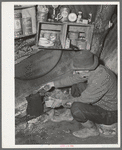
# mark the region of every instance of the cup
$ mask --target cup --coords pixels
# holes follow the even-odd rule
[[[39,45],[44,44],[49,44],[49,40],[48,40],[45,38],[40,38],[39,41]]]

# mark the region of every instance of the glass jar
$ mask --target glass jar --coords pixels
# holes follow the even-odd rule
[[[61,22],[67,22],[68,20],[68,16],[70,12],[70,9],[66,7],[62,7],[60,10],[60,13],[62,17]]]
[[[77,42],[77,47],[81,50],[86,50],[86,40],[84,39],[78,39]]]

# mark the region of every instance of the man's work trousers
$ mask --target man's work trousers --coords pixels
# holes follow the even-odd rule
[[[117,122],[117,111],[109,111],[105,110],[102,108],[98,106],[84,103],[80,102],[74,102],[71,107],[71,111],[72,115],[76,121],[83,123],[84,123],[88,120],[89,120],[95,123],[100,124],[110,125]]]

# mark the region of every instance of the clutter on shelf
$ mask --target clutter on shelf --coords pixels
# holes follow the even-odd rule
[[[54,46],[55,42],[58,41],[59,41],[59,32],[57,31],[58,32],[54,31],[46,30],[48,31],[41,30],[40,34],[39,43],[38,42],[39,46],[49,47]]]
[[[33,49],[32,48],[33,44],[34,46],[35,40],[34,38],[30,38],[32,39],[28,39],[26,40],[20,39],[16,41],[15,42],[15,62],[21,58],[28,56],[32,53]]]
[[[61,47],[59,47],[61,42],[63,48],[63,44],[65,41],[66,34],[63,30],[63,25],[62,23],[50,22],[51,23],[47,22],[39,22],[38,25],[36,43],[38,47],[43,48],[49,48],[49,47],[53,49],[54,48],[60,48],[61,50]]]
[[[33,6],[24,7],[26,6],[16,7],[15,6],[14,15],[14,35],[15,39],[17,38],[21,38],[31,35],[36,34],[36,13],[35,6],[31,5]]]
[[[48,9],[45,5],[38,5],[37,8],[37,17],[38,21],[44,22],[47,21],[48,13],[49,10]]]
[[[26,58],[34,53],[39,50],[50,49],[65,49],[67,50],[72,49],[72,46],[75,46],[77,50],[83,50],[81,49],[90,50],[91,43],[94,25],[91,23],[92,17],[92,13],[89,13],[89,18],[85,18],[84,19],[82,10],[78,11],[78,14],[74,13],[70,8],[60,5],[39,5],[35,6],[21,6],[20,10],[20,6],[15,8],[14,15],[14,24],[15,46],[15,61]],[[32,44],[33,45],[37,46],[36,50],[32,48]],[[17,43],[17,40],[19,44],[15,44]],[[50,10],[51,8],[52,12]],[[50,15],[48,14],[51,13]],[[29,45],[27,44],[30,43]]]
[[[90,24],[76,23],[67,23],[66,36],[66,40],[65,47],[66,49],[71,47],[71,45],[75,46],[76,47],[80,50],[90,50],[92,38],[93,33],[94,25]]]
[[[75,13],[70,10],[70,8],[64,6],[58,5],[51,5],[51,7],[48,7],[44,5],[38,5],[37,8],[37,17],[38,21],[43,22],[48,22],[46,21],[53,22],[69,22],[82,23],[86,24],[91,23],[92,18],[92,14],[90,11],[89,16],[88,18],[84,18],[83,15],[83,14],[82,10],[78,12],[78,14]],[[51,9],[52,7],[52,15],[51,13],[50,17],[48,17],[50,12],[49,10]],[[55,11],[58,9],[60,11]]]

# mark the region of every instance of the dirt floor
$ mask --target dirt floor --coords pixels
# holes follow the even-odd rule
[[[16,99],[15,104],[16,102],[15,117],[15,143],[16,145],[39,144],[47,145],[48,144],[60,144],[61,146],[61,148],[64,144],[68,144],[70,148],[75,144],[117,144],[118,142],[118,137],[116,134],[115,136],[111,138],[99,136],[95,137],[91,137],[84,139],[78,138],[74,136],[73,136],[72,132],[76,131],[82,128],[81,124],[78,122],[77,122],[74,120],[70,122],[64,121],[56,123],[51,121],[52,114],[53,116],[54,109],[52,109],[46,114],[44,114],[36,118],[29,121],[27,125],[27,122],[26,122],[24,117],[26,113],[27,102],[25,98],[29,93],[27,93],[30,89],[30,87],[32,91],[33,86],[29,86],[29,89],[26,84],[24,87],[28,90],[25,92],[26,95],[23,94],[23,87],[20,88],[20,92],[19,95],[21,95],[17,98]],[[68,96],[57,90],[56,94],[54,91],[54,96],[59,99],[65,98],[69,98]],[[60,114],[65,111],[63,110],[66,108],[59,108],[54,110]],[[18,90],[19,86],[18,87],[17,85],[16,90]]]
[[[47,113],[49,114],[44,114],[42,115],[37,118],[30,120],[27,125],[27,123],[23,121],[16,124],[16,136],[15,134],[16,144],[22,145],[21,144],[61,144],[67,144],[71,147],[73,147],[74,144],[117,144],[117,135],[111,138],[99,136],[95,137],[91,137],[84,139],[78,138],[72,135],[72,132],[81,129],[82,127],[80,123],[74,120],[70,122],[65,121],[59,122],[53,122],[50,120],[52,116],[53,110],[51,110]],[[63,112],[65,108],[61,108],[55,111],[61,113]],[[16,121],[17,123],[17,120]]]

